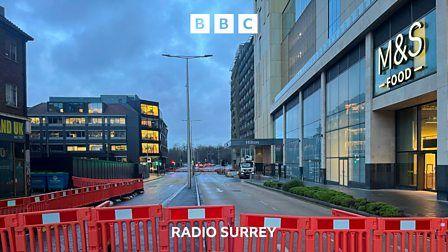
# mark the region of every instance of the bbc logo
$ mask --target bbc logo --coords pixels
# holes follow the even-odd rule
[[[213,14],[214,20],[214,34],[231,34],[235,33],[235,14]],[[190,14],[190,34],[211,34],[211,14]],[[240,34],[254,34],[258,33],[258,14],[238,14],[238,28],[237,32]]]

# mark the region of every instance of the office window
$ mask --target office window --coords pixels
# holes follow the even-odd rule
[[[67,151],[70,152],[83,152],[87,151],[87,150],[86,146],[82,145],[68,145],[67,147]]]
[[[111,145],[111,151],[127,151],[127,145]]]
[[[49,151],[52,152],[60,152],[64,151],[64,146],[62,145],[49,145]]]
[[[75,139],[79,138],[84,139],[85,137],[85,131],[68,131],[67,134],[67,138]]]
[[[71,102],[73,103],[66,103],[66,112],[69,113],[84,113],[84,103],[77,103]]]
[[[103,145],[101,144],[90,144],[89,147],[89,151],[102,151],[103,149]]]
[[[300,117],[299,100],[297,96],[295,99],[294,99],[286,105],[286,147],[285,145],[286,175],[289,177],[299,177],[299,166],[300,160],[299,149],[300,143],[299,136],[301,128],[299,118]]]
[[[144,126],[150,127],[153,128],[157,128],[157,121],[147,118],[142,118],[141,121],[141,125]]]
[[[92,117],[88,118],[88,123],[92,125],[102,125],[103,121],[104,120],[100,117]]]
[[[64,111],[63,107],[63,103],[56,103],[51,102],[47,103],[47,108],[48,112],[56,112],[63,113]]]
[[[63,138],[63,136],[62,131],[49,131],[49,138],[52,139],[58,139]]]
[[[300,17],[308,5],[310,4],[311,0],[295,0],[295,21],[297,21]]]
[[[88,113],[91,114],[99,114],[103,112],[103,104],[101,103],[89,103],[88,106]]]
[[[86,118],[80,117],[70,117],[72,118],[67,118],[65,119],[65,123],[68,125],[85,125],[86,120],[84,119]]]
[[[159,144],[151,143],[142,143],[141,145],[142,149],[142,153],[145,154],[159,154]]]
[[[159,133],[158,131],[148,130],[142,130],[141,132],[141,136],[143,140],[151,140],[158,141],[159,139]]]
[[[48,117],[48,124],[51,125],[61,125],[63,122],[63,118],[61,117]]]
[[[15,42],[7,42],[5,46],[5,57],[9,59],[17,62],[18,61],[17,48],[17,43]]]
[[[329,0],[329,10],[328,15],[329,13],[328,20],[328,28],[329,26],[328,33],[329,37],[333,37],[338,29],[340,22],[341,4],[340,0]]]
[[[125,125],[126,123],[126,119],[122,117],[113,117],[109,118],[109,121],[110,125]]]
[[[146,115],[157,116],[159,115],[159,110],[158,106],[146,104],[141,104],[141,113]]]
[[[126,131],[112,130],[110,132],[110,138],[113,139],[122,139],[126,138]]]
[[[40,123],[40,118],[38,117],[30,117],[30,121],[32,125],[39,125]]]
[[[102,139],[103,135],[103,132],[101,131],[89,131],[88,134],[89,139]]]
[[[14,107],[17,107],[18,105],[18,96],[17,91],[18,93],[17,87],[16,85],[10,84],[7,83],[5,86],[5,99],[6,105]]]

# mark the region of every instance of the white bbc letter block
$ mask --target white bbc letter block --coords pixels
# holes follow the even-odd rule
[[[238,14],[238,33],[243,34],[254,34],[258,33],[258,15],[256,14]]]
[[[210,15],[208,14],[190,14],[190,33],[193,34],[209,34],[210,32]]]
[[[215,14],[214,17],[214,33],[217,34],[233,34],[234,32],[234,15],[232,14]]]

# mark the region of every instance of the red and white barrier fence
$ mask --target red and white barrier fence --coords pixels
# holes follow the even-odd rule
[[[72,189],[25,197],[13,199],[8,199],[0,200],[0,215],[12,214],[26,212],[40,211],[81,207],[88,206],[96,203],[133,193],[139,191],[143,191],[143,180],[139,179],[133,179],[135,180],[123,181],[99,185],[95,185]]]
[[[313,217],[258,214],[240,214],[240,226],[235,226],[235,211],[233,206],[165,207],[159,205],[148,206],[80,208],[22,213],[0,216],[0,251],[94,251],[233,251],[237,252],[244,251],[336,251],[340,252],[387,251],[448,251],[448,236],[447,229],[448,219],[438,218],[380,218],[356,216],[346,212],[333,212],[333,217]],[[198,231],[201,235],[195,236]]]

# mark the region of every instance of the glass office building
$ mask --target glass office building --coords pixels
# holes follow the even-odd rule
[[[255,82],[255,100],[259,99],[260,108],[254,110],[261,115],[255,121],[256,138],[281,137],[285,140],[281,150],[287,177],[299,177],[309,181],[370,189],[391,188],[436,191],[439,199],[448,200],[448,76],[447,31],[448,5],[445,1],[425,0],[390,1],[380,0],[346,0],[312,1],[291,0],[286,3],[270,1],[271,6],[265,11],[258,2],[256,9],[264,20],[254,41],[255,61]],[[269,54],[265,54],[264,47],[266,41],[273,45]],[[263,136],[262,127],[271,127],[274,131]],[[272,101],[263,100],[262,94],[273,94]],[[281,17],[280,21],[267,17],[277,12]],[[277,27],[282,31],[278,34],[268,33]],[[262,71],[266,66],[271,68],[266,77]],[[269,108],[267,114],[263,108],[266,102]],[[264,123],[264,117],[270,118],[270,122]]]

